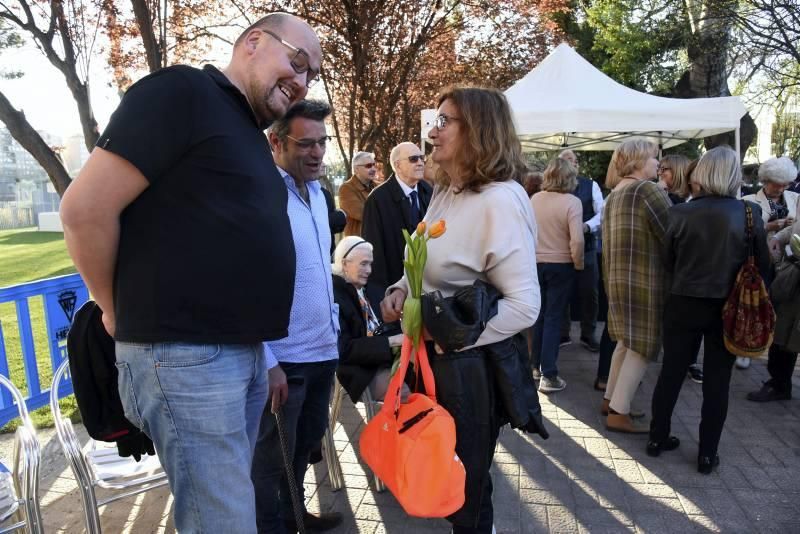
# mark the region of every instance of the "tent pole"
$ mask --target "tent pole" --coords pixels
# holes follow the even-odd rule
[[[740,161],[744,160],[743,159],[743,158],[740,151],[741,150],[740,145],[740,129],[738,125],[735,130],[735,149],[738,156],[739,154]]]

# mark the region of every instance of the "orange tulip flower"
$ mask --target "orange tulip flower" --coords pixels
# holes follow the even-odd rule
[[[446,230],[445,220],[441,219],[434,224],[430,226],[429,234],[429,238],[433,239],[437,238],[444,234]]]
[[[420,221],[416,228],[416,235],[421,236],[425,234],[426,227],[426,223],[424,221]]]

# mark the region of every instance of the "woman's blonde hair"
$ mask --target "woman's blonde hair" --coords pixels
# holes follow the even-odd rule
[[[691,181],[701,188],[706,195],[730,197],[737,198],[741,184],[742,173],[738,153],[726,146],[718,146],[706,152],[699,160],[691,176]]]
[[[577,170],[568,160],[558,157],[550,161],[544,172],[542,187],[543,191],[563,193],[572,193],[577,186]]]
[[[672,173],[672,186],[667,190],[683,199],[687,199],[690,193],[689,186],[689,177],[688,168],[691,161],[686,157],[679,154],[671,154],[663,157],[660,162],[661,168],[668,168]]]
[[[653,143],[645,139],[635,138],[624,142],[617,147],[614,151],[608,168],[605,185],[607,189],[612,189],[624,178],[641,169],[645,164],[649,158],[658,156],[658,147]]]
[[[438,97],[438,107],[446,100],[450,100],[460,112],[459,122],[462,134],[462,144],[456,152],[457,166],[463,174],[461,189],[479,192],[483,186],[493,182],[502,182],[508,180],[514,180],[521,183],[523,177],[527,170],[521,147],[511,116],[511,111],[505,96],[501,91],[492,88],[457,86],[452,86],[443,90]],[[440,168],[437,174],[437,182],[447,186],[450,182],[450,177]]]

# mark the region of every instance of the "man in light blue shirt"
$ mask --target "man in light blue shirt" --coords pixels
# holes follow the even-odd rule
[[[269,140],[276,163],[288,190],[288,211],[296,253],[296,274],[288,337],[265,344],[268,365],[278,365],[270,371],[270,380],[285,373],[288,395],[279,388],[272,392],[272,400],[263,413],[253,462],[252,477],[256,492],[257,525],[260,533],[296,532],[274,412],[282,408],[283,422],[301,502],[303,502],[303,482],[311,451],[318,446],[327,428],[330,397],[338,359],[338,308],[333,299],[330,253],[330,234],[327,206],[318,180],[328,139],[324,119],[331,113],[328,104],[316,101],[302,101],[290,108],[285,117],[270,126]],[[304,511],[304,523],[309,530],[320,531],[334,528],[342,521],[339,513],[314,514]]]

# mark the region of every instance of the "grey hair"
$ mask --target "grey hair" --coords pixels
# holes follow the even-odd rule
[[[293,119],[298,118],[303,118],[315,121],[323,122],[331,113],[331,107],[325,102],[317,100],[301,100],[290,107],[283,117],[273,122],[268,131],[275,134],[278,139],[282,143],[286,140],[290,129],[290,124]]]
[[[706,152],[699,160],[691,176],[691,182],[697,184],[707,195],[737,198],[739,192],[742,174],[739,156],[734,150],[727,146],[718,146]]]
[[[758,172],[758,176],[762,183],[766,181],[784,185],[790,184],[796,179],[798,171],[791,159],[787,157],[775,157],[766,161],[759,166]]]
[[[334,251],[334,257],[332,265],[332,273],[339,276],[343,276],[343,261],[345,258],[345,254],[352,253],[352,250],[363,248],[372,251],[374,246],[359,236],[347,236],[339,241]]]
[[[569,163],[572,163],[571,159],[574,159],[576,163],[577,161],[577,156],[573,150],[571,149],[567,149],[563,150],[559,153],[558,158],[563,159],[568,158]]]
[[[375,159],[375,154],[370,152],[363,151],[359,151],[354,154],[351,163],[353,170],[357,166],[363,161],[369,158]]]
[[[397,171],[396,166],[396,161],[400,159],[399,154],[403,147],[414,146],[412,147],[418,148],[417,145],[411,142],[402,142],[393,148],[390,153],[390,164],[396,175]]]

